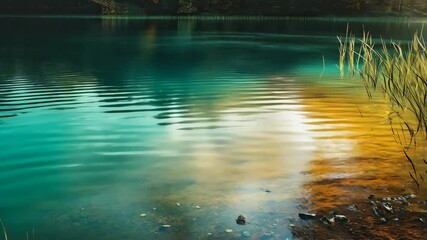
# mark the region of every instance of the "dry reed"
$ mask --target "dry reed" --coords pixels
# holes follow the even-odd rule
[[[407,153],[409,146],[416,146],[416,136],[421,134],[427,139],[427,52],[426,43],[421,33],[417,32],[413,35],[412,41],[406,45],[400,44],[393,41],[387,42],[381,39],[381,45],[376,47],[371,35],[367,32],[363,32],[363,37],[357,41],[353,34],[349,33],[347,28],[346,36],[344,42],[339,38],[339,66],[341,78],[345,76],[345,65],[347,65],[349,72],[353,77],[356,71],[360,76],[365,86],[368,95],[371,99],[373,91],[379,91],[383,93],[387,100],[392,111],[389,116],[393,134],[402,147],[403,152],[405,156],[411,164],[412,168],[411,176],[418,186],[418,175],[422,180],[422,176],[417,171],[414,163]],[[396,121],[400,128],[396,129]],[[358,52],[355,44],[359,46]]]

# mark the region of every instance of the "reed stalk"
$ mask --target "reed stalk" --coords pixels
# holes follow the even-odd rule
[[[0,222],[3,232],[3,234],[4,240],[8,240],[8,236],[6,230],[6,229],[3,222],[1,218],[0,217]]]
[[[389,116],[392,132],[395,137],[402,147],[403,152],[405,156],[411,164],[413,171],[409,173],[418,185],[418,175],[422,180],[422,177],[416,170],[414,163],[407,153],[408,148],[416,144],[416,135],[423,135],[424,139],[427,140],[427,52],[426,43],[423,37],[422,33],[416,32],[413,36],[412,40],[408,45],[401,44],[391,41],[387,43],[382,38],[380,46],[376,46],[369,32],[364,32],[362,38],[356,40],[353,34],[349,33],[347,27],[345,42],[339,38],[339,66],[341,78],[345,76],[345,67],[346,65],[352,77],[357,71],[364,84],[367,94],[371,99],[373,91],[378,91],[382,92],[387,100],[391,110]],[[400,126],[399,130],[395,129],[396,118]],[[356,49],[356,44],[360,48]]]

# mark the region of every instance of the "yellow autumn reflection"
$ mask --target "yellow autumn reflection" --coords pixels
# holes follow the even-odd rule
[[[372,193],[382,196],[394,196],[410,192],[416,192],[421,196],[425,196],[426,185],[422,183],[422,177],[419,178],[421,189],[417,190],[409,175],[412,167],[403,154],[402,147],[397,140],[397,136],[393,136],[388,115],[390,111],[382,96],[376,96],[369,100],[363,88],[356,82],[354,86],[340,87],[331,89],[329,85],[321,86],[307,87],[305,93],[309,96],[320,92],[324,93],[323,97],[318,99],[306,98],[305,105],[311,119],[318,119],[313,123],[319,126],[314,130],[319,132],[316,138],[316,152],[308,170],[313,177],[306,185],[306,190],[315,209],[329,209],[342,204],[347,204],[360,199],[364,199]],[[426,155],[426,139],[418,139],[418,145],[408,150],[417,168],[418,174],[425,175],[426,167],[422,160]],[[400,127],[395,124],[394,128]]]
[[[294,197],[303,183],[311,202],[320,207],[329,207],[372,192],[394,194],[390,191],[400,189],[414,190],[408,174],[409,165],[390,131],[387,106],[381,96],[369,101],[363,88],[356,82],[349,82],[336,86],[320,81],[308,84],[296,81],[295,77],[273,77],[264,84],[250,88],[271,89],[271,94],[256,96],[256,92],[250,93],[226,95],[214,102],[209,102],[212,111],[201,114],[200,109],[206,106],[206,102],[190,102],[191,110],[186,116],[174,115],[174,122],[167,125],[170,136],[188,155],[189,160],[174,167],[167,175],[172,176],[185,176],[195,182],[187,187],[185,191],[166,196],[169,200],[186,198],[185,192],[208,192],[208,195],[200,195],[200,199],[193,199],[200,203],[209,204],[218,201],[240,204],[245,199],[252,199],[250,207],[261,207],[267,200],[264,195],[259,194],[259,188],[272,188],[278,193],[267,199],[281,200]],[[186,145],[191,137],[199,139],[201,143],[194,145]],[[417,160],[422,147],[426,147],[419,144],[417,150]],[[420,164],[418,168],[422,171],[424,166]],[[193,115],[192,119],[188,120],[188,115]]]

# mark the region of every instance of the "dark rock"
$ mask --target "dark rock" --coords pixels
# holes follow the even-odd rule
[[[385,209],[389,212],[392,213],[393,212],[393,208],[390,204],[386,203],[382,203],[382,205],[384,208]]]
[[[329,219],[325,216],[324,216],[319,220],[323,223],[326,224],[330,224],[330,223]]]
[[[351,205],[347,208],[352,211],[357,211],[358,210],[357,206],[353,204],[354,205]]]
[[[265,192],[270,193],[271,191],[272,190],[266,189],[265,188]]]
[[[335,215],[334,218],[336,222],[347,222],[349,221],[347,217],[344,215]]]
[[[376,206],[372,208],[373,212],[376,216],[382,216],[383,215],[379,208]]]
[[[332,211],[330,211],[331,216],[332,215],[334,215],[338,214],[338,212],[334,210]]]
[[[369,199],[371,200],[375,198],[375,195],[371,194],[370,194],[368,198]]]
[[[412,199],[416,197],[416,195],[414,194],[410,194],[403,197],[407,198],[405,199],[410,199],[411,198]]]
[[[239,215],[237,219],[236,218],[236,223],[240,225],[242,225],[246,224],[246,219],[243,215]]]
[[[382,223],[387,223],[388,222],[386,218],[382,218],[380,219]]]
[[[315,218],[316,216],[316,214],[310,213],[299,213],[299,217],[304,220],[311,220]]]

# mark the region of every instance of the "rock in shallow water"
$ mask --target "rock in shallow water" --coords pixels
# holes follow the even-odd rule
[[[325,216],[323,216],[320,220],[322,223],[326,224],[330,224],[333,222]]]
[[[377,216],[382,216],[383,215],[380,210],[377,206],[376,206],[372,208],[373,213]]]
[[[347,222],[350,220],[344,215],[335,215],[334,218],[336,222]]]
[[[354,204],[352,205],[351,205],[347,208],[352,211],[357,211],[358,209],[356,205]]]
[[[240,225],[242,225],[246,224],[246,217],[242,216],[244,215],[239,215],[237,219],[236,218],[236,223]]]
[[[160,226],[159,230],[160,232],[164,232],[168,231],[169,228],[170,230],[171,226],[172,225],[167,224],[163,224],[165,225]]]
[[[316,214],[312,213],[299,213],[299,217],[304,220],[311,220],[315,218],[316,216]]]
[[[389,212],[392,213],[393,212],[393,208],[392,205],[391,205],[387,203],[382,203],[382,205],[384,208],[385,209]]]
[[[416,195],[414,194],[410,194],[405,196],[403,196],[407,199],[411,199],[416,198]]]

